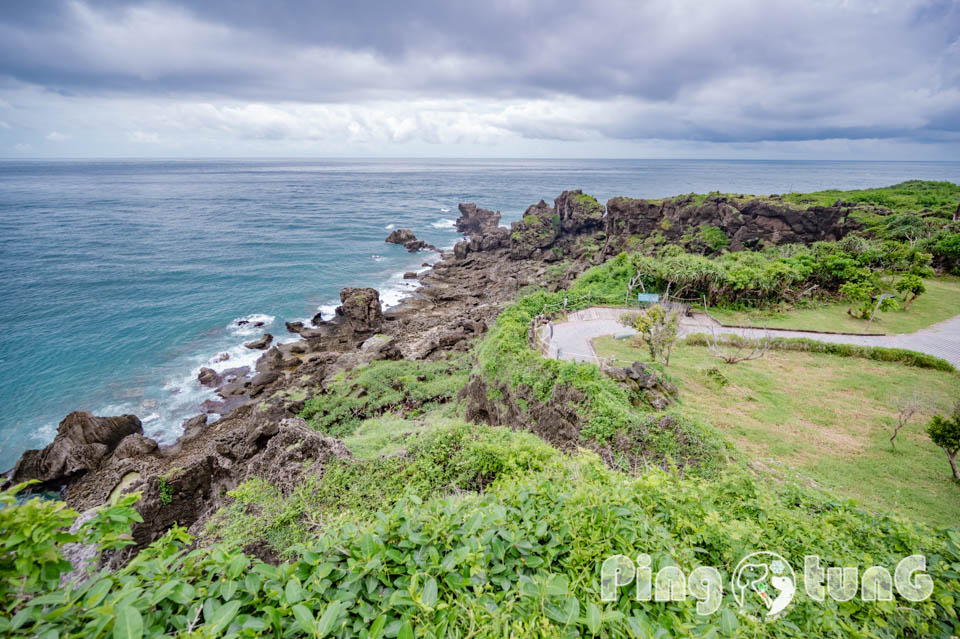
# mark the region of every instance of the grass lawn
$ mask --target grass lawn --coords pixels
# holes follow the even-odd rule
[[[674,351],[667,374],[679,386],[681,409],[706,420],[724,432],[748,457],[768,463],[771,458],[815,481],[822,487],[871,508],[883,509],[937,525],[960,525],[960,486],[952,481],[946,455],[924,433],[925,423],[936,409],[945,410],[960,396],[960,375],[909,367],[897,364],[819,354],[771,351],[762,359],[728,365],[710,354],[708,348],[679,344]],[[915,388],[920,390],[928,407],[899,433],[895,452],[888,441],[897,418],[896,399]],[[649,358],[647,350],[606,336],[593,341],[599,356],[631,361]],[[729,381],[724,387],[709,377],[703,371],[716,366]]]
[[[867,321],[853,318],[847,314],[848,303],[833,303],[818,306],[781,312],[767,311],[732,311],[715,308],[709,309],[709,313],[721,323],[732,325],[755,326],[766,326],[773,328],[861,333],[866,331]],[[901,310],[878,313],[868,332],[889,334],[910,333],[960,314],[960,277],[944,276],[925,280],[927,291],[916,300],[907,311]]]

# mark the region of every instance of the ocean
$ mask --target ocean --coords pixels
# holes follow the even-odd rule
[[[564,189],[581,188],[603,202],[614,196],[655,197],[716,190],[757,194],[883,186],[914,178],[960,181],[960,163],[600,160],[384,160],[118,160],[0,161],[0,371],[0,471],[9,468],[26,448],[41,447],[53,439],[58,422],[71,410],[88,410],[100,415],[137,414],[147,435],[165,444],[177,438],[182,421],[198,412],[199,403],[214,396],[195,381],[200,366],[222,369],[252,363],[261,353],[241,346],[265,329],[284,342],[296,338],[285,331],[284,322],[311,318],[318,310],[330,317],[342,286],[374,286],[387,306],[395,304],[417,286],[401,276],[439,258],[434,252],[408,254],[402,247],[383,243],[392,228],[412,228],[419,239],[449,249],[459,239],[453,227],[459,201],[502,211],[504,225],[519,218],[525,208],[543,198],[549,202]],[[244,319],[264,323],[263,329],[237,323]]]

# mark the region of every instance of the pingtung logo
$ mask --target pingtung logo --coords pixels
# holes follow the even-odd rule
[[[743,609],[752,596],[766,608],[766,618],[773,619],[782,612],[793,600],[797,587],[797,579],[792,567],[780,554],[767,551],[758,551],[750,554],[741,559],[735,569],[731,579],[731,585],[736,603]]]
[[[624,555],[614,555],[606,558],[601,567],[600,591],[601,601],[612,602],[620,599],[622,587],[632,586],[633,598],[639,602],[659,602],[682,601],[688,597],[696,599],[696,613],[705,617],[716,612],[722,606],[723,582],[721,570],[708,566],[696,566],[687,573],[669,557],[659,557],[659,570],[655,571],[653,557],[641,552],[633,559]],[[818,555],[804,555],[803,590],[806,596],[805,602],[823,603],[828,597],[838,602],[850,601],[859,594],[862,602],[894,601],[894,589],[905,600],[913,602],[925,601],[932,594],[934,587],[932,578],[926,574],[926,557],[920,554],[906,556],[897,563],[893,574],[883,566],[870,566],[861,573],[857,566],[836,566],[822,567]],[[730,583],[736,603],[744,616],[759,608],[765,611],[764,621],[778,620],[794,600],[800,584],[792,566],[781,554],[769,551],[758,551],[747,555],[738,562],[731,576]]]

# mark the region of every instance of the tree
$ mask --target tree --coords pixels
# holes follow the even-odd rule
[[[642,342],[648,346],[652,360],[656,362],[662,362],[665,367],[669,365],[670,356],[678,335],[681,307],[669,304],[656,304],[641,312],[628,316],[632,327],[638,331]]]
[[[922,278],[914,274],[907,274],[897,282],[895,289],[904,296],[905,303],[904,310],[907,310],[912,303],[923,293],[926,291]]]
[[[850,316],[861,319],[871,319],[876,311],[884,312],[897,309],[898,305],[895,299],[891,296],[882,296],[879,301],[874,297],[880,292],[876,284],[867,280],[847,281],[839,288],[839,292],[848,299],[851,305],[847,312]]]
[[[898,399],[896,405],[898,412],[898,423],[894,428],[893,433],[890,439],[892,449],[895,449],[895,439],[899,433],[913,417],[922,408],[922,403],[919,391],[915,388],[911,394],[905,395]]]
[[[744,334],[733,335],[724,340],[718,337],[715,327],[711,325],[711,336],[707,338],[707,347],[713,355],[721,359],[727,364],[731,364],[758,359],[762,357],[770,350],[772,343],[772,337],[767,330],[759,339],[751,339]]]
[[[954,405],[951,415],[935,415],[928,424],[927,432],[934,444],[942,448],[946,453],[950,464],[954,479],[960,482],[960,470],[957,465],[956,457],[960,449],[960,401]]]

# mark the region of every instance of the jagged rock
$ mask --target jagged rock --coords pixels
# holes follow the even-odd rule
[[[373,332],[379,329],[383,321],[383,315],[378,291],[372,288],[354,288],[346,287],[341,290],[340,294],[341,304],[336,310],[337,314],[346,318],[347,322],[355,333],[362,333]]]
[[[399,244],[406,244],[406,243],[417,239],[414,233],[411,229],[394,229],[385,240],[385,242]]]
[[[454,254],[456,259],[460,260],[465,259],[469,250],[469,241],[458,241],[454,246]]]
[[[591,196],[584,194],[579,190],[565,191],[555,200],[555,209],[560,218],[561,226],[564,232],[579,232],[594,229],[598,229],[602,226],[605,207],[598,202]]]
[[[268,385],[280,378],[280,373],[276,371],[268,371],[260,373],[253,378],[250,383],[251,389],[259,389]]]
[[[495,212],[477,207],[475,203],[462,203],[457,206],[461,214],[455,224],[457,231],[460,233],[472,235],[482,235],[490,232],[499,227],[501,216],[500,212]]]
[[[815,206],[807,209],[792,206],[772,197],[754,199],[743,202],[723,196],[709,196],[699,204],[690,196],[681,196],[656,202],[640,199],[617,197],[608,201],[605,224],[608,231],[622,239],[635,235],[643,237],[659,233],[670,241],[678,241],[686,234],[694,233],[706,226],[718,227],[729,238],[731,250],[760,247],[765,244],[806,243],[837,240],[853,229],[859,228],[859,224],[848,218],[852,207],[840,202],[830,207]]]
[[[418,275],[416,272],[405,272],[403,275],[403,279],[417,279]]]
[[[550,247],[557,238],[561,230],[560,219],[555,210],[542,200],[537,204],[529,207],[520,221],[512,223],[510,235],[510,257],[514,259],[523,259],[531,257],[536,250]]]
[[[262,337],[244,344],[246,348],[254,350],[264,350],[268,348],[272,342],[273,336],[266,332]]]
[[[258,359],[255,365],[255,370],[258,372],[263,372],[272,371],[280,368],[283,357],[283,355],[277,346],[271,348]]]
[[[199,372],[197,378],[201,385],[208,386],[216,386],[220,381],[220,377],[213,369],[206,367],[202,367]]]
[[[19,483],[33,478],[47,485],[66,483],[87,472],[96,469],[103,458],[110,454],[128,435],[143,434],[140,420],[135,415],[125,415],[117,417],[95,417],[90,412],[76,411],[71,413],[59,424],[57,434],[53,442],[43,449],[26,451],[17,463],[10,476],[13,483]]]
[[[289,343],[278,345],[278,349],[283,355],[296,354],[303,354],[309,351],[308,344],[304,341],[296,341]]]
[[[406,248],[409,252],[413,253],[428,247],[427,243],[421,240],[413,240],[403,244],[404,248]]]
[[[289,332],[297,334],[300,334],[301,330],[303,330],[304,326],[303,322],[285,322],[285,326],[288,331]]]
[[[118,444],[113,453],[113,456],[118,459],[123,459],[140,455],[149,454],[157,450],[158,446],[157,442],[140,434],[133,434],[127,436]]]
[[[646,364],[639,362],[634,362],[629,366],[625,367],[601,366],[602,371],[628,389],[636,405],[645,404],[657,410],[665,410],[678,395],[678,390],[675,385],[667,381],[653,368]]]
[[[182,423],[183,433],[178,441],[185,442],[191,440],[201,433],[206,426],[208,418],[207,414],[201,414],[188,419]],[[208,411],[219,414],[219,412],[215,410]]]

